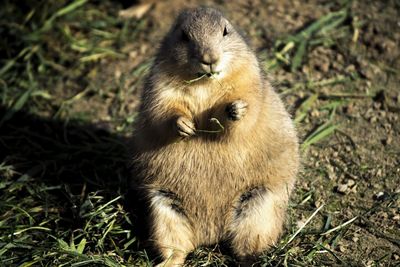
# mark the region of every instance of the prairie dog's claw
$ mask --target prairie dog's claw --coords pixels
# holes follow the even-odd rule
[[[195,135],[195,131],[196,131],[194,123],[191,119],[190,119],[186,117],[182,116],[177,119],[176,123],[178,130],[178,134],[183,137],[189,137]]]
[[[247,112],[248,103],[242,100],[237,100],[233,102],[226,107],[226,111],[228,115],[228,118],[235,121],[239,120],[243,118]]]

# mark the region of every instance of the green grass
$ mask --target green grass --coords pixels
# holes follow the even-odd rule
[[[292,72],[297,71],[304,61],[310,48],[318,46],[331,46],[335,44],[338,39],[345,37],[349,34],[349,27],[343,23],[349,18],[349,7],[350,1],[346,1],[346,7],[339,11],[326,14],[295,34],[288,36],[281,40],[276,40],[275,45],[274,58],[265,61],[265,66],[266,70],[270,70],[282,64],[289,67]]]
[[[113,1],[94,2],[83,0],[59,1],[28,2],[18,7],[13,1],[5,1],[0,11],[1,39],[0,43],[0,261],[2,266],[151,266],[153,261],[136,236],[138,227],[131,208],[136,200],[130,198],[126,140],[136,113],[129,109],[128,97],[141,86],[151,60],[141,62],[132,70],[111,81],[99,80],[103,67],[129,59],[124,47],[129,44],[137,44],[149,26],[146,20],[125,20],[118,18],[119,5]],[[307,63],[307,55],[316,47],[330,47],[344,40],[351,40],[355,28],[348,23],[351,13],[348,6],[336,12],[328,13],[292,35],[280,38],[272,49],[273,58],[263,61],[269,72],[284,70],[300,77],[280,86],[283,97],[296,96],[300,101],[293,109],[296,124],[304,125],[302,148],[305,155],[311,147],[330,140],[340,128],[336,115],[338,109],[354,97],[372,97],[367,94],[363,95],[355,94],[352,90],[359,78],[355,73],[340,74],[317,80],[301,73],[300,68]],[[336,254],[335,248],[359,217],[337,218],[333,211],[337,209],[337,201],[319,201],[318,188],[313,187],[314,180],[309,188],[299,188],[291,203],[287,232],[277,246],[260,257],[259,266],[297,266],[346,265],[349,261]],[[187,262],[188,266],[233,266],[235,261],[217,247],[201,248],[192,253]],[[76,108],[94,103],[108,106],[110,128],[103,128],[98,125],[98,106],[94,106],[92,112]],[[326,177],[326,169],[322,168],[302,173]],[[322,90],[337,85],[342,91],[329,94]],[[298,225],[299,214],[303,215],[303,225]],[[314,120],[313,111],[323,115]],[[394,199],[389,199],[379,204],[388,205]],[[306,94],[297,97],[300,91]]]

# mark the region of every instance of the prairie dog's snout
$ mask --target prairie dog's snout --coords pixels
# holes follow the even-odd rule
[[[202,46],[199,50],[198,55],[198,59],[204,72],[209,73],[218,72],[223,71],[218,68],[219,66],[220,59],[223,55],[222,49],[218,47],[209,47],[203,48]]]

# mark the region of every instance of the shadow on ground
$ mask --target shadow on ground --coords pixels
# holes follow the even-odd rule
[[[121,197],[122,209],[129,211],[129,220],[133,223],[125,228],[132,228],[133,236],[137,236],[142,240],[146,240],[147,234],[144,219],[145,212],[143,204],[136,193],[130,186],[129,154],[128,149],[129,140],[124,136],[109,132],[93,124],[74,121],[68,121],[54,120],[40,117],[23,112],[13,112],[0,106],[0,118],[11,117],[0,125],[0,161],[13,167],[12,172],[17,179],[11,179],[11,183],[19,183],[25,179],[29,180],[31,190],[40,197],[41,191],[46,197],[45,203],[52,201],[47,206],[55,207],[60,216],[57,226],[69,231],[84,228],[87,218],[84,211],[85,202],[89,195],[94,196],[99,191],[104,198],[103,202],[107,203]],[[140,241],[137,250],[149,246]],[[8,189],[4,186],[0,186],[0,192]],[[16,196],[17,200],[24,196],[20,191],[21,196]],[[3,179],[2,183],[8,183]]]

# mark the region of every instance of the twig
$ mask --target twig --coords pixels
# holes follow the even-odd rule
[[[326,235],[333,232],[341,229],[347,225],[351,223],[357,219],[358,219],[358,216],[355,217],[338,226],[323,233],[320,235]]]
[[[289,243],[291,243],[294,239],[303,229],[312,219],[323,207],[325,205],[323,204],[318,208],[317,208],[314,212],[306,221],[295,233],[282,248],[282,249],[286,247]]]
[[[362,94],[364,95],[358,94],[349,94],[343,93],[329,94],[325,94],[321,93],[323,94],[319,94],[319,98],[324,99],[332,99],[351,98],[358,99],[371,98],[374,96],[367,94]]]
[[[224,127],[219,121],[217,118],[211,118],[209,121],[213,123],[216,123],[219,127],[221,129],[217,130],[205,130],[197,129],[196,132],[209,133],[218,133],[223,132],[225,128]]]

